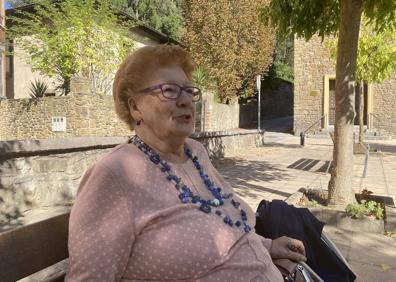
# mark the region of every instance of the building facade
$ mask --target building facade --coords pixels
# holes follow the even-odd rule
[[[326,45],[326,41],[322,42],[318,36],[314,36],[311,40],[307,41],[295,38],[294,43],[294,133],[297,134],[307,129],[313,124],[318,121],[312,130],[328,129],[334,125],[335,115],[335,64]],[[364,114],[364,122],[368,129],[378,132],[378,134],[396,137],[396,73],[394,73],[390,79],[379,84],[371,84],[365,85],[364,102],[365,109]],[[355,124],[357,125],[357,118],[355,118]]]

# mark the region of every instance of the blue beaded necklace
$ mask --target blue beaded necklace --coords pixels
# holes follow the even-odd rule
[[[201,178],[209,191],[210,191],[214,198],[212,199],[206,200],[197,195],[194,195],[189,187],[184,184],[181,179],[173,173],[171,167],[166,161],[161,159],[159,155],[152,150],[142,139],[141,139],[136,135],[129,140],[129,143],[133,143],[135,146],[149,157],[150,161],[159,166],[161,170],[166,176],[167,180],[173,182],[176,188],[179,192],[179,198],[182,203],[191,203],[196,204],[199,208],[199,210],[205,213],[211,213],[213,208],[215,214],[223,219],[224,223],[232,227],[234,226],[241,229],[246,233],[250,232],[252,228],[247,223],[248,220],[246,211],[241,208],[240,203],[236,201],[232,198],[233,194],[231,193],[222,193],[220,187],[216,187],[214,184],[205,173],[199,161],[197,156],[193,156],[191,150],[185,146],[184,151],[185,155],[191,160],[198,171]],[[241,220],[232,220],[230,216],[225,214],[219,209],[214,208],[224,205],[226,199],[231,199],[231,203],[235,209],[236,209],[240,212]]]

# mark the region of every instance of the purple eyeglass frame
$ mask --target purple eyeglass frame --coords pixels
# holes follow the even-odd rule
[[[197,89],[199,90],[198,95],[192,96],[193,98],[193,102],[197,102],[201,99],[202,93],[199,87],[191,86],[183,87],[176,83],[160,83],[162,84],[157,84],[141,90],[140,92],[144,93],[148,93],[154,90],[159,89],[161,90],[161,96],[168,100],[177,100],[181,95],[182,91],[191,88]],[[180,90],[178,96],[174,98],[170,98],[165,96],[164,94],[163,87],[165,85],[173,85],[179,87]],[[197,97],[199,98],[194,98]]]

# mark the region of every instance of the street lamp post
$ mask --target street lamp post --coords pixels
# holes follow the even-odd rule
[[[256,80],[256,84],[258,92],[258,131],[262,130],[261,129],[261,119],[260,115],[261,111],[261,75],[257,75]]]

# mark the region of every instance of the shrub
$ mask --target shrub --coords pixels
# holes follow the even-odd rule
[[[369,201],[363,200],[362,199],[361,204],[348,204],[346,208],[346,210],[347,214],[351,216],[353,218],[362,218],[365,216],[373,216],[377,219],[382,219],[383,217],[383,209],[380,204],[374,201]]]
[[[39,98],[44,97],[45,94],[48,88],[47,84],[43,81],[38,79],[33,82],[31,82],[31,85],[29,89],[30,90],[29,95],[33,98]]]

